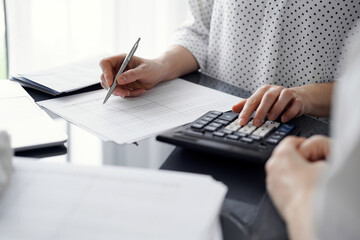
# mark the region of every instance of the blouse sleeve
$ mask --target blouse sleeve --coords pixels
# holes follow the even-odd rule
[[[176,32],[172,43],[175,45],[179,45],[184,47],[190,51],[196,59],[201,69],[204,69],[208,49],[209,35],[213,6],[214,0],[189,0],[190,13],[187,20]]]
[[[332,135],[334,138],[331,148],[331,155],[329,161],[329,166],[319,184],[314,201],[317,239],[360,239],[360,132],[360,108],[353,105],[360,102],[360,94],[359,96],[360,83],[359,79],[360,73],[360,45],[358,40],[360,37],[359,30],[350,38],[355,42],[347,49],[350,57],[346,57],[346,67],[335,88],[334,101]]]

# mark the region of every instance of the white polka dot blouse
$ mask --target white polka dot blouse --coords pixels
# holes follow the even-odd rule
[[[342,48],[351,29],[356,27],[356,20],[360,18],[360,0],[189,0],[189,4],[191,15],[184,25],[179,28],[175,36],[175,43],[185,47],[195,56],[203,73],[253,92],[259,87],[267,83],[290,87],[313,83],[320,83],[335,80],[337,76],[337,66],[343,59]]]

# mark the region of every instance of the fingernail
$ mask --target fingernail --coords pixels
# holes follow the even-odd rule
[[[287,122],[288,120],[288,116],[287,115],[283,115],[282,120],[283,122]]]
[[[254,119],[253,124],[253,125],[257,126],[261,124],[261,121],[258,119]]]
[[[244,125],[245,124],[245,120],[242,116],[240,119],[239,117],[239,123],[240,125]]]

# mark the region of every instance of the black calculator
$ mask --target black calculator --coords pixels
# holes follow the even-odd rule
[[[235,158],[239,160],[254,162],[263,164],[270,157],[273,150],[280,141],[289,135],[297,135],[300,129],[290,122],[288,123],[283,123],[276,121],[265,120],[263,124],[259,127],[254,126],[251,118],[247,125],[241,127],[238,123],[238,114],[231,111],[226,112],[214,111],[210,111],[195,121],[186,125],[182,126],[161,134],[157,136],[157,140],[179,146],[209,153],[225,157]]]

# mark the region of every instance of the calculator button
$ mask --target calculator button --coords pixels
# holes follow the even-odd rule
[[[233,131],[232,130],[224,129],[221,131],[226,134],[233,134]]]
[[[219,116],[211,113],[209,114],[208,114],[205,116],[213,118],[214,119],[218,117]]]
[[[239,130],[240,128],[240,126],[238,125],[230,125],[232,124],[229,125],[224,129],[229,130],[235,132]]]
[[[258,141],[262,139],[262,137],[257,135],[250,135],[250,138],[254,140]]]
[[[250,138],[244,137],[240,139],[242,140],[240,141],[248,143],[253,143],[254,140]]]
[[[203,120],[209,122],[213,120],[215,118],[207,116],[205,117],[204,117],[200,120]]]
[[[271,138],[279,140],[283,138],[283,136],[281,135],[276,134],[272,134],[271,137]]]
[[[270,144],[274,144],[274,145],[279,143],[279,140],[277,139],[271,138],[269,138],[265,141]]]
[[[208,121],[200,120],[195,123],[197,123],[203,125],[205,125],[209,123]]]
[[[207,131],[213,132],[217,130],[217,127],[212,126],[208,126],[203,129]]]
[[[202,129],[204,126],[203,124],[196,123],[192,125],[191,128],[198,130]]]
[[[288,134],[285,132],[280,131],[276,131],[272,134],[275,135],[284,136]]]
[[[238,140],[240,137],[236,135],[227,135],[227,138],[233,140]]]
[[[280,124],[281,123],[270,121],[266,121],[265,123],[253,132],[253,135],[258,135],[256,136],[264,137],[275,128],[277,128]]]
[[[253,121],[251,120],[250,122],[239,130],[239,132],[247,134],[251,134],[252,132],[256,130],[257,127],[253,125]]]
[[[218,116],[222,115],[223,113],[219,111],[211,111],[207,114],[210,114]]]
[[[247,137],[247,134],[240,132],[235,132],[234,135],[236,135],[240,137]]]
[[[224,128],[228,130],[234,131],[234,132],[239,130],[241,127],[239,124],[239,120],[237,118],[236,120],[232,122],[227,126]]]
[[[221,132],[213,132],[213,135],[217,137],[224,137],[225,135],[225,133]]]
[[[219,123],[223,125],[228,125],[229,123],[229,121],[218,119],[217,119],[213,122]]]
[[[231,122],[235,120],[238,116],[238,114],[236,113],[230,112],[228,113],[224,113],[221,117],[220,115],[219,119],[224,120]]]
[[[287,124],[283,124],[276,130],[280,132],[290,133],[291,131],[294,127],[293,125]]]
[[[214,122],[212,123],[208,126],[212,126],[218,128],[222,126],[222,124],[216,123]]]

